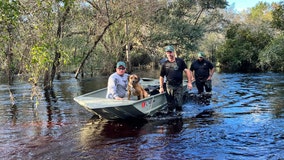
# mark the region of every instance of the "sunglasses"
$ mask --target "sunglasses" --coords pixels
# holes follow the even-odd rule
[[[125,70],[127,68],[125,68],[120,67],[120,68],[117,69],[121,70]]]

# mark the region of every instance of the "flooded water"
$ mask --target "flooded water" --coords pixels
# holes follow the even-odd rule
[[[184,105],[182,115],[174,117],[160,116],[137,121],[110,121],[99,119],[74,102],[73,97],[101,88],[106,86],[106,78],[100,78],[81,80],[77,80],[70,75],[66,75],[60,80],[55,80],[54,94],[53,98],[47,99],[43,97],[38,105],[30,99],[30,85],[18,80],[9,87],[3,78],[0,87],[0,159],[113,159],[153,159],[157,160],[162,159],[266,159],[284,159],[284,74],[269,73],[255,74],[215,74],[213,78],[213,93],[211,99],[202,99],[194,97]],[[10,101],[9,88],[15,97],[15,106]],[[190,93],[197,93],[195,89]]]

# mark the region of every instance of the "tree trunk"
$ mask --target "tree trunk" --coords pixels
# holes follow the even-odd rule
[[[53,87],[53,81],[57,72],[57,68],[59,67],[60,63],[61,54],[58,48],[58,46],[57,44],[55,51],[55,56],[53,61],[50,75],[50,78],[48,74],[45,74],[44,81],[44,86],[45,90],[54,88]],[[67,6],[67,7],[61,19],[59,20],[57,29],[57,33],[56,38],[60,41],[62,37],[62,29],[64,26],[64,24],[71,9],[70,6]],[[70,4],[66,4],[68,5]]]
[[[10,23],[7,28],[8,34],[9,34],[8,45],[6,49],[6,53],[7,65],[6,71],[8,79],[8,81],[9,87],[8,85],[10,100],[13,106],[15,105],[15,99],[13,93],[10,89],[10,85],[12,84],[13,78],[13,55],[12,51],[13,41],[13,37],[12,33],[13,31],[13,27]]]
[[[8,35],[9,33],[8,45],[6,49],[6,53],[7,65],[6,71],[8,79],[8,83],[10,84],[12,83],[13,75],[13,55],[12,50],[13,42],[13,38],[12,31],[13,33],[13,28],[12,24],[9,24],[7,27]]]
[[[102,33],[95,38],[96,39],[92,47],[87,53],[86,55],[81,62],[80,65],[77,70],[75,74],[75,78],[77,79],[79,74],[81,71],[86,61],[89,57],[96,47],[98,43],[99,41],[100,43],[100,41],[105,33],[106,33],[107,29],[114,23],[108,23],[108,24],[104,29]]]
[[[130,51],[129,36],[129,28],[128,19],[126,19],[125,27],[125,31],[127,39],[126,46],[126,50],[127,64],[127,68],[128,66],[127,70],[131,72],[132,72],[131,59],[130,55]]]

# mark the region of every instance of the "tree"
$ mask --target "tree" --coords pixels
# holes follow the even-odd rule
[[[7,75],[8,79],[8,84],[10,85],[12,84],[13,76],[17,72],[17,64],[14,60],[14,58],[17,54],[15,50],[17,43],[17,35],[18,19],[20,14],[19,9],[20,7],[18,2],[16,1],[12,1],[4,0],[0,2],[0,55],[4,54],[3,55],[4,59],[0,61],[0,63],[5,64],[3,68]],[[13,93],[10,89],[8,86],[10,98],[12,104],[15,105],[15,101]]]
[[[262,29],[256,30],[247,26],[242,25],[238,24],[238,25],[233,24],[228,30],[226,34],[226,40],[217,53],[217,57],[218,61],[221,65],[221,69],[226,71],[243,72],[251,72],[260,71],[257,65],[258,63],[258,55],[261,50],[265,48],[265,46],[269,43],[272,38],[270,34],[268,33],[266,29]]]
[[[16,55],[16,52],[14,51],[15,45],[16,47],[15,43],[17,43],[17,35],[18,19],[20,14],[19,7],[20,7],[18,2],[16,1],[12,1],[4,0],[0,2],[0,29],[1,27],[0,34],[1,32],[0,41],[0,53],[4,55],[5,59],[3,60],[6,67],[6,68],[3,69],[7,72],[6,73],[10,84],[12,82],[13,74],[18,71],[16,71],[17,66],[16,65],[13,60]]]
[[[267,71],[268,70],[279,72],[283,72],[284,70],[283,66],[284,66],[283,56],[284,48],[283,49],[284,38],[283,33],[279,34],[279,32],[275,32],[277,33],[274,39],[266,46],[264,50],[262,50],[259,54],[259,65],[262,69]],[[272,17],[273,19],[271,23],[272,27],[276,27],[275,28],[283,31],[284,29],[284,1],[283,1],[278,4],[273,4],[274,8],[272,12]]]
[[[153,45],[160,47],[170,44],[174,45],[177,49],[177,53],[181,56],[187,59],[188,55],[191,51],[195,51],[198,47],[197,45],[199,40],[203,37],[205,32],[209,32],[216,31],[222,27],[221,23],[218,25],[214,25],[218,22],[221,22],[222,16],[218,14],[217,9],[220,8],[225,8],[227,4],[226,1],[216,1],[208,0],[204,1],[182,0],[169,3],[167,7],[160,10],[158,12],[153,18],[153,22],[155,22],[155,26],[153,23],[153,31],[150,36],[151,36],[151,41]]]
[[[253,20],[255,22],[260,22],[269,21],[269,23],[272,19],[272,9],[270,4],[265,2],[264,2],[260,1],[262,2],[257,3],[255,7],[253,7],[250,9],[249,18]]]
[[[276,5],[275,3],[274,7],[275,5],[275,8],[272,13],[273,20],[272,21],[272,26],[278,29],[283,30],[284,30],[284,1],[283,1],[278,4],[280,5]]]
[[[137,0],[131,1],[123,0],[125,1],[91,1],[87,1],[89,5],[87,7],[92,10],[94,15],[92,21],[92,26],[91,30],[94,30],[96,34],[95,36],[90,36],[93,38],[90,42],[91,46],[89,50],[84,53],[84,57],[81,62],[81,63],[76,72],[76,78],[86,62],[90,56],[103,57],[101,58],[112,57],[111,59],[104,61],[105,65],[100,66],[105,66],[109,69],[114,65],[114,61],[121,60],[125,57],[120,54],[126,52],[125,47],[135,43],[136,37],[140,36],[141,23],[142,23],[141,19],[145,20],[148,15],[148,13],[152,11],[152,7],[149,7],[149,5],[155,6],[158,1],[153,1],[149,2]],[[125,31],[126,23],[129,30],[129,32]],[[93,55],[95,51],[99,51],[101,53]],[[99,62],[102,63],[102,61]]]
[[[278,37],[272,40],[269,45],[266,46],[264,50],[262,50],[259,54],[259,64],[262,69],[266,71],[284,72],[284,57],[283,59],[284,48],[283,43],[284,45],[284,36],[283,34]]]
[[[199,41],[200,47],[199,45],[199,50],[205,52],[203,53],[207,53],[207,57],[211,62],[215,63],[216,61],[216,56],[217,48],[224,43],[225,39],[223,35],[220,33],[213,32],[209,33],[206,33],[203,39]],[[195,59],[197,57],[192,57],[192,59]]]

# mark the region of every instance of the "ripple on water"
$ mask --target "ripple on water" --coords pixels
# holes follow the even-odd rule
[[[262,74],[220,74],[216,73],[213,78],[213,88],[212,97],[206,100],[194,99],[185,104],[181,115],[177,117],[171,116],[149,118],[145,121],[107,121],[96,118],[90,119],[93,115],[73,101],[73,97],[106,86],[106,78],[100,78],[81,80],[76,80],[71,76],[55,81],[54,90],[56,97],[45,98],[44,91],[39,91],[43,96],[36,108],[35,102],[30,100],[30,85],[19,81],[10,86],[3,83],[0,87],[0,135],[0,149],[1,153],[0,158],[5,159],[49,159],[73,159],[78,156],[82,159],[93,159],[98,157],[102,159],[114,159],[118,157],[136,159],[280,159],[284,157],[284,136],[283,132],[284,124],[284,81],[283,74],[266,73]],[[14,94],[16,101],[15,106],[10,103],[9,87]],[[196,94],[196,88],[191,91]]]

